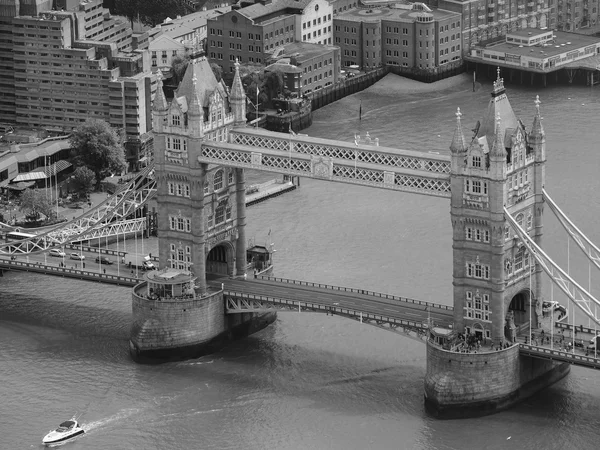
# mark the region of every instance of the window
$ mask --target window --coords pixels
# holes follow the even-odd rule
[[[215,225],[224,222],[225,218],[225,207],[224,205],[220,205],[216,208],[215,217]]]
[[[223,188],[223,170],[219,170],[214,174],[213,187],[214,191],[217,191]]]
[[[473,156],[472,159],[472,166],[476,168],[481,168],[481,157],[479,156]]]
[[[489,265],[480,264],[478,257],[475,263],[468,262],[466,268],[466,276],[472,278],[485,279],[489,279],[490,273],[490,269]]]
[[[489,294],[480,294],[479,289],[474,293],[471,291],[466,291],[465,295],[466,299],[465,305],[464,307],[465,313],[464,317],[486,321],[490,321]]]
[[[172,125],[175,126],[180,126],[180,116],[176,114],[174,115],[172,115]]]

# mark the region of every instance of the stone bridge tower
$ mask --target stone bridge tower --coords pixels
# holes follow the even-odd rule
[[[533,328],[537,325],[536,306],[541,296],[540,282],[541,268],[536,268],[530,256],[505,220],[504,206],[518,222],[541,246],[543,204],[542,191],[545,175],[545,137],[539,110],[539,99],[535,101],[536,111],[530,132],[516,116],[507,97],[500,74],[494,84],[486,116],[477,124],[470,142],[465,140],[461,126],[461,113],[457,111],[457,125],[451,147],[451,218],[453,230],[453,279],[454,321],[457,331],[474,334],[482,341],[498,345],[507,340],[512,343],[516,331],[528,325],[530,318],[529,303],[530,289],[533,295],[531,303],[534,310],[531,314]]]
[[[465,139],[461,125],[461,112],[457,112],[457,124],[451,146],[451,219],[453,230],[453,275],[454,329],[459,333],[469,333],[482,342],[482,346],[469,349],[458,341],[446,347],[427,341],[427,371],[424,383],[425,408],[435,416],[447,418],[478,416],[493,413],[511,406],[565,376],[569,371],[570,365],[520,355],[519,346],[514,341],[519,329],[527,335],[530,318],[536,328],[538,318],[536,311],[541,312],[541,268],[536,265],[508,225],[504,211],[505,207],[521,226],[541,246],[543,202],[542,190],[545,176],[545,137],[539,110],[539,99],[535,101],[536,110],[530,132],[515,115],[506,95],[504,84],[498,72],[486,115],[476,126],[470,140]]]
[[[133,317],[129,353],[138,361],[195,357],[214,350],[231,339],[245,336],[271,323],[276,317],[275,313],[263,314],[250,313],[226,315],[221,285],[209,288],[206,277],[207,272],[225,277],[243,276],[246,269],[246,225],[244,169],[216,166],[198,162],[203,141],[227,141],[231,127],[245,125],[245,96],[237,65],[233,84],[230,90],[216,79],[207,60],[201,57],[190,62],[172,101],[167,102],[160,79],[153,106],[154,153],[157,188],[159,255],[160,270],[145,275],[146,284],[134,288],[132,305]]]

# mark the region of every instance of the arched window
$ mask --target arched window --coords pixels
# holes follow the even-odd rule
[[[215,217],[215,225],[224,222],[225,218],[225,206],[223,205],[221,205],[217,207]]]
[[[516,219],[516,221],[521,228],[523,227],[523,223],[524,215],[522,214],[518,214],[515,219]]]
[[[214,174],[213,187],[214,191],[217,191],[223,188],[223,170],[219,170]]]

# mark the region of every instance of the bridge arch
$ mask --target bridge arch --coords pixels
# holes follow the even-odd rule
[[[535,295],[531,289],[527,287],[519,290],[512,295],[506,297],[507,301],[506,310],[505,338],[512,342],[514,337],[519,331],[522,327],[528,326],[531,318],[533,328],[537,327],[536,302]]]
[[[232,275],[234,270],[234,262],[235,248],[231,242],[226,240],[218,243],[209,251],[206,257],[206,273],[225,275]]]

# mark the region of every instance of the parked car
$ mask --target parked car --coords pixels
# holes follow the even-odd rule
[[[146,259],[143,263],[143,269],[146,270],[156,270],[159,268],[151,261],[147,261]]]
[[[66,257],[66,253],[63,251],[59,249],[50,249],[49,254],[50,256],[57,257]]]
[[[110,265],[113,264],[113,261],[109,259],[109,258],[105,256],[100,256],[102,257],[96,257],[95,262],[98,263]]]
[[[85,255],[82,255],[78,253],[70,253],[70,254],[69,258],[72,260],[85,260]]]

